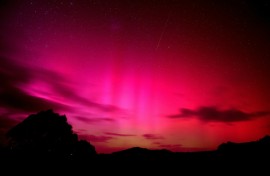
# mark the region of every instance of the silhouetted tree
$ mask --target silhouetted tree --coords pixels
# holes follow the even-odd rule
[[[79,141],[77,135],[72,131],[72,127],[69,123],[68,125],[66,116],[55,113],[51,110],[43,111],[36,114],[31,115],[23,121],[11,129],[7,134],[9,141],[9,147],[13,153],[17,156],[32,157],[36,159],[52,158],[68,160],[72,160],[78,158],[82,158],[82,156],[89,157],[96,155],[95,147],[86,141]]]
[[[78,160],[84,161],[88,160],[88,161],[95,157],[97,153],[96,152],[94,146],[92,145],[88,142],[84,140],[79,140],[81,141],[78,141],[75,148],[74,155],[75,159]]]

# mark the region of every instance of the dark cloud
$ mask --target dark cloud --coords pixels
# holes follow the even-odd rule
[[[1,82],[0,93],[0,106],[1,106],[9,110],[18,110],[30,113],[40,111],[45,109],[49,109],[60,110],[68,111],[72,109],[72,104],[79,104],[85,106],[89,108],[93,108],[103,112],[112,112],[121,111],[121,109],[115,106],[111,105],[103,104],[96,102],[84,97],[80,97],[72,85],[75,85],[59,74],[50,70],[42,68],[37,68],[27,64],[21,65],[14,60],[2,57],[0,59],[0,78]],[[50,86],[52,92],[42,92],[46,94],[52,93],[69,101],[73,103],[70,105],[65,103],[65,101],[60,102],[35,96],[28,92],[27,91],[24,86],[27,85],[32,84],[34,80],[39,80],[46,84]],[[43,88],[39,86],[38,88]]]
[[[173,149],[177,148],[181,148],[183,146],[180,144],[160,144],[159,147],[164,148],[172,149],[173,147]]]
[[[32,72],[34,70],[28,70],[23,66],[17,64],[11,60],[4,58],[0,58],[0,78],[1,82],[0,95],[0,105],[5,108],[13,111],[16,110],[20,110],[24,112],[31,112],[54,108],[55,109],[64,109],[65,107],[64,105],[47,100],[37,97],[31,95],[26,92],[20,88],[20,85],[24,85],[31,82],[31,77],[32,79],[31,72],[34,76],[36,72]]]
[[[157,145],[163,144],[159,141],[155,141],[153,142],[152,143],[152,144]]]
[[[88,117],[90,118],[79,116],[74,117],[78,120],[79,120],[86,123],[92,123],[107,122],[113,122],[116,120],[112,118],[96,118]]]
[[[0,105],[1,109],[0,116],[0,143],[5,143],[5,133],[13,126],[17,123],[18,117],[25,118],[27,114],[38,112],[43,110],[52,109],[56,111],[60,111],[69,112],[74,110],[74,106],[78,105],[80,106],[87,107],[88,110],[92,109],[98,112],[119,112],[121,109],[112,105],[102,104],[80,96],[74,88],[77,85],[61,75],[51,70],[35,67],[27,63],[23,64],[15,61],[17,60],[0,57],[0,78],[1,82],[0,91]],[[96,118],[91,117],[87,118],[78,116],[77,119],[84,122],[89,123],[110,122],[114,122],[116,119],[108,118]],[[86,135],[84,138],[89,141],[98,142],[106,142],[114,137],[110,136],[102,136]],[[36,81],[49,86],[49,90],[43,89],[42,85],[36,85],[37,89],[35,90],[42,95],[48,96],[49,98],[35,95],[27,86],[36,84]],[[57,101],[59,97],[61,101]]]
[[[73,86],[77,84],[73,82],[72,83],[64,77],[61,75],[57,73],[50,70],[44,69],[40,69],[39,71],[38,69],[38,74],[37,79],[43,80],[51,86],[53,93],[61,97],[68,97],[69,100],[76,103],[76,104],[80,104],[88,107],[97,109],[103,112],[112,112],[121,111],[121,109],[117,107],[112,105],[95,102],[87,98],[80,96]]]
[[[90,143],[93,142],[103,142],[105,143],[114,138],[112,136],[100,135],[101,136],[92,135],[84,134],[80,135],[79,133],[79,137],[82,139],[89,141]]]
[[[110,132],[106,132],[103,134],[114,136],[127,137],[135,136],[137,135],[130,134],[126,134],[114,133]]]
[[[159,135],[153,134],[143,134],[142,136],[146,139],[151,140],[156,140],[163,139],[165,138]]]
[[[168,117],[172,118],[176,118],[189,117],[195,115],[194,111],[186,108],[182,108],[181,110],[180,108],[180,114],[169,115]]]
[[[102,104],[97,102],[95,102],[87,98],[82,97],[78,95],[78,93],[74,91],[72,87],[71,88],[68,82],[65,78],[61,77],[57,80],[53,77],[56,77],[53,75],[47,79],[47,81],[52,87],[54,92],[59,95],[63,97],[67,97],[74,102],[87,106],[90,108],[94,108],[99,110],[103,112],[114,112],[121,111],[121,109],[115,106],[106,104]],[[56,76],[56,73],[55,74]]]
[[[3,90],[0,94],[0,105],[7,108],[8,109],[12,109],[21,110],[24,112],[35,112],[46,109],[67,109],[68,107],[62,104],[58,103],[30,95],[19,89],[15,87],[8,87],[8,89]]]
[[[221,110],[216,107],[199,107],[198,109],[194,110],[189,109],[185,108],[180,109],[180,113],[179,114],[171,115],[167,116],[170,118],[182,118],[195,117],[201,120],[201,121],[210,122],[234,122],[251,120],[251,119],[259,117],[266,116],[270,114],[270,112],[266,111],[260,111],[251,113],[247,113],[243,111],[235,109],[233,109]]]

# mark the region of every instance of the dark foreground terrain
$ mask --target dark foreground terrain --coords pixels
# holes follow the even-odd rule
[[[152,150],[136,147],[108,154],[97,154],[93,145],[86,141],[78,140],[77,134],[73,133],[72,128],[67,122],[65,116],[61,116],[50,110],[31,115],[22,122],[11,129],[7,134],[9,141],[8,145],[0,148],[0,159],[2,170],[9,173],[23,172],[30,173],[35,171],[37,175],[44,172],[49,172],[56,171],[64,173],[68,173],[72,171],[86,173],[83,175],[98,175],[103,173],[132,175],[143,174],[147,172],[154,174],[162,173],[168,175],[181,175],[181,173],[194,174],[210,174],[220,175],[229,174],[233,175],[237,173],[241,174],[248,173],[252,173],[256,175],[269,175],[270,165],[270,136],[266,136],[256,141],[241,143],[237,143],[229,142],[221,144],[217,149],[212,151],[190,152],[173,152],[166,150]]]

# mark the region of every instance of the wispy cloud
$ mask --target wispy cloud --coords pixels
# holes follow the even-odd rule
[[[83,135],[79,135],[80,138],[88,141],[91,143],[92,142],[101,142],[105,143],[112,139],[113,139],[113,137],[104,135],[96,136],[98,135],[89,135],[85,134]]]
[[[176,152],[188,152],[201,151],[205,151],[210,150],[206,148],[192,147],[185,147],[184,145],[180,144],[164,144],[160,142],[154,142],[156,143],[152,143],[157,146],[159,147],[157,148],[164,149],[165,149]]]
[[[129,134],[115,133],[110,132],[106,132],[104,134],[113,136],[126,137],[130,137],[135,136],[137,135]]]
[[[251,120],[251,119],[269,115],[270,113],[269,111],[260,111],[249,113],[236,109],[233,109],[221,110],[216,107],[200,107],[194,110],[185,108],[180,109],[180,113],[167,116],[170,118],[189,118],[193,117],[205,122],[234,122]]]
[[[159,135],[153,134],[143,134],[142,136],[146,139],[151,140],[155,140],[164,139],[164,137]]]
[[[114,122],[115,120],[116,119],[110,118],[101,118],[103,117],[99,118],[89,117],[75,116],[76,119],[86,123],[92,123],[107,122]]]

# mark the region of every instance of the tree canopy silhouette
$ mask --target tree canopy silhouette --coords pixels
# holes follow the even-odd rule
[[[72,126],[68,124],[66,116],[55,113],[51,110],[43,111],[36,114],[31,115],[23,121],[8,131],[7,136],[9,140],[9,147],[12,152],[17,156],[30,157],[41,159],[55,158],[57,159],[72,160],[84,157],[88,159],[96,155],[95,147],[86,141],[79,141],[77,135],[72,130]]]

